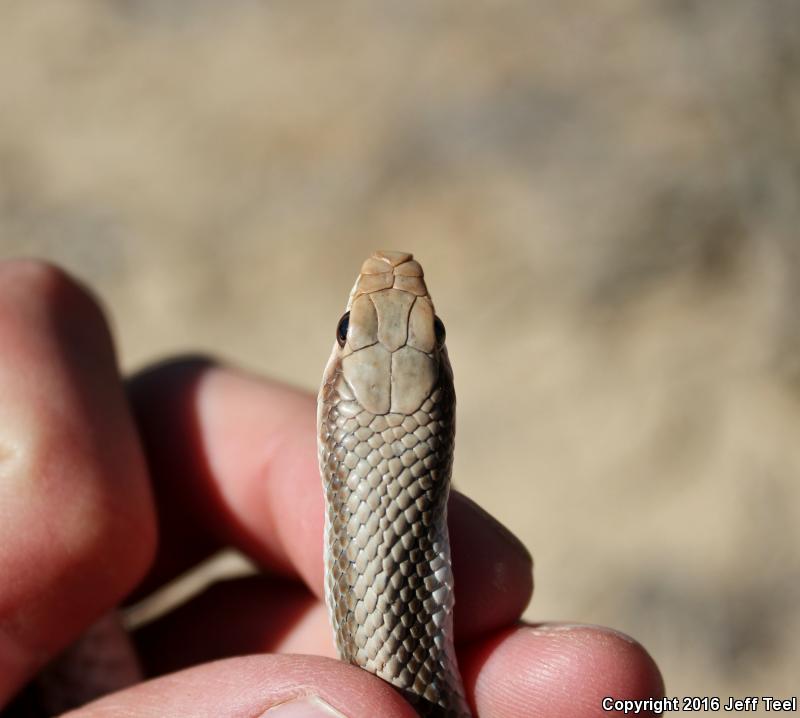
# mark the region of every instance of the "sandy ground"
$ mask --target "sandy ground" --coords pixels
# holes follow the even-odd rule
[[[0,7],[0,254],[34,254],[60,262],[97,289],[112,316],[125,369],[186,349],[204,349],[315,391],[347,292],[362,259],[375,247],[406,249],[419,257],[447,332],[460,401],[455,481],[523,537],[536,558],[536,596],[527,616],[607,623],[639,637],[662,665],[670,695],[752,695],[796,691],[800,660],[800,507],[798,431],[800,424],[800,237],[800,4],[738,0],[590,3],[462,2],[158,2],[154,0],[11,0]]]

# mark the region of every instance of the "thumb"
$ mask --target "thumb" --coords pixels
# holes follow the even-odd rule
[[[387,718],[413,718],[417,715],[390,685],[360,669],[330,658],[300,655],[259,655],[227,659],[198,666],[162,677],[107,696],[67,714],[63,718],[110,718],[122,715],[130,718],[215,718],[222,716],[246,716],[256,718],[372,718],[377,715]]]

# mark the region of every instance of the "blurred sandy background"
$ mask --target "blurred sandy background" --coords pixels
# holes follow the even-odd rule
[[[0,5],[0,253],[32,254],[58,261],[96,288],[111,313],[125,369],[186,349],[208,350],[315,391],[344,301],[362,259],[375,247],[411,250],[421,259],[447,333],[460,398],[456,483],[520,534],[535,556],[537,589],[528,617],[570,619],[611,624],[638,637],[662,665],[670,695],[752,695],[796,691],[800,672],[800,449],[800,236],[800,3],[735,0],[590,3],[464,2],[159,2],[155,0],[11,0]]]

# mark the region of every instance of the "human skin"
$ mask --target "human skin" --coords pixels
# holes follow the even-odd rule
[[[312,395],[205,359],[175,359],[143,371],[125,382],[118,369],[107,319],[92,293],[58,268],[36,261],[0,262],[0,587],[0,706],[4,705],[42,666],[112,607],[145,595],[226,545],[247,553],[263,570],[258,576],[218,583],[134,636],[149,680],[76,710],[71,716],[256,716],[296,698],[315,694],[349,718],[415,715],[385,682],[336,660],[322,599],[323,502],[315,448],[315,403]],[[472,708],[479,717],[544,716],[548,718],[602,716],[601,698],[649,698],[663,695],[663,682],[654,661],[637,642],[608,628],[550,623],[529,626],[518,621],[533,592],[531,557],[518,540],[475,504],[454,491],[449,507],[456,593],[455,623],[459,662]]]

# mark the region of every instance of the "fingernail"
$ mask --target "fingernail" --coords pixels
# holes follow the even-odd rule
[[[638,642],[626,634],[610,627],[592,624],[566,623],[541,623],[529,627],[529,631],[536,634],[548,634],[581,631],[590,631],[594,633],[601,633],[624,641],[635,646]]]
[[[303,696],[280,704],[269,709],[258,718],[347,718],[342,713],[338,711],[329,704],[317,696]]]

